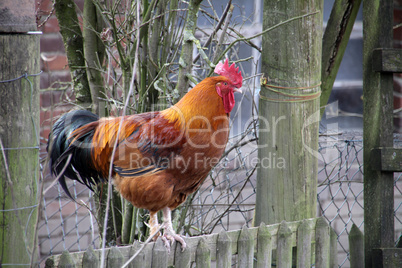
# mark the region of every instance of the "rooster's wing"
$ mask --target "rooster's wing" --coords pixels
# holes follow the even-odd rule
[[[113,163],[113,168],[116,173],[123,177],[133,177],[150,175],[159,171],[164,170],[170,167],[174,159],[181,151],[186,139],[182,131],[175,126],[175,124],[170,122],[159,114],[145,123],[139,124],[132,134],[123,141],[119,143]]]

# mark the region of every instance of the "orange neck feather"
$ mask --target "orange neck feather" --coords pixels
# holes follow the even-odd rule
[[[223,104],[223,100],[218,94],[216,90],[216,83],[227,81],[227,78],[220,76],[215,77],[210,77],[203,80],[192,89],[175,105],[161,112],[162,115],[171,122],[175,122],[180,128],[184,128],[191,121],[191,128],[197,128],[197,125],[202,128],[203,123],[210,122],[214,128],[214,122],[217,121],[223,116],[227,117]]]

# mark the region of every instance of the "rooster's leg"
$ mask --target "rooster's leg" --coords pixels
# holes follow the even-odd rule
[[[176,241],[180,243],[183,252],[186,247],[186,244],[184,240],[180,235],[176,234],[174,230],[173,229],[171,215],[171,209],[167,207],[166,207],[162,210],[163,214],[163,224],[164,234],[162,237],[167,248],[170,250],[170,245],[169,241],[173,242]]]
[[[154,236],[153,239],[155,242],[156,240],[160,234],[159,231],[160,227],[158,223],[158,221],[157,212],[150,212],[150,218],[149,222],[150,232],[150,236]]]

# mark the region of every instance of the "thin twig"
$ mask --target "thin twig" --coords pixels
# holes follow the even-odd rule
[[[218,223],[226,214],[229,210],[230,208],[241,194],[243,190],[256,170],[257,168],[257,164],[253,169],[252,171],[245,180],[244,184],[242,186],[239,190],[237,194],[231,203],[223,213],[221,213],[217,220],[215,222],[211,229],[211,233],[212,232]]]
[[[122,127],[122,124],[130,98],[134,91],[134,82],[136,79],[137,67],[138,63],[139,47],[140,42],[136,42],[136,47],[135,58],[133,66],[133,71],[130,83],[130,86],[122,113],[119,125],[119,128],[116,135],[116,139],[113,148],[110,160],[109,172],[108,183],[108,192],[106,205],[104,222],[103,229],[102,249],[101,258],[101,263],[100,267],[103,268],[105,264],[105,257],[106,235],[107,226],[108,220],[109,206],[110,197],[112,192],[112,188],[111,177],[113,169],[113,161],[118,143],[118,141]],[[140,0],[137,0],[137,24],[140,25]],[[140,28],[137,28],[137,36],[139,36]]]
[[[49,13],[43,22],[38,25],[37,28],[41,28],[53,15],[53,14],[55,10],[54,5],[53,3],[51,11]]]
[[[300,19],[310,16],[314,15],[320,12],[321,11],[316,11],[314,12],[294,17],[279,23],[273,26],[268,28],[257,34],[253,36],[249,37],[238,38],[228,45],[228,46],[221,55],[214,63],[215,64],[220,61],[225,54],[237,43],[242,41],[245,42],[258,37],[281,26],[290,22]],[[212,76],[213,71],[212,67],[211,70],[208,76]]]
[[[154,234],[149,236],[148,238],[142,245],[134,255],[125,263],[124,264],[121,268],[124,268],[128,266],[139,254],[145,247],[146,245],[150,243],[153,238],[161,231],[162,227],[162,225],[160,225],[158,229]]]
[[[227,16],[225,20],[225,23],[222,29],[222,32],[219,39],[216,47],[215,54],[213,57],[212,63],[213,62],[215,62],[216,58],[217,58],[220,51],[220,47],[222,46],[224,39],[226,33],[233,13],[234,6],[232,5],[231,5],[228,12]]]
[[[208,47],[212,41],[215,35],[221,27],[225,20],[231,6],[231,4],[232,0],[230,0],[227,5],[223,13],[221,18],[206,42],[204,43],[203,47]],[[198,53],[195,58],[194,57],[193,64],[194,64],[198,61],[200,57],[200,53]]]
[[[394,26],[393,25],[393,30],[398,29],[396,28],[402,27],[402,23],[400,23],[398,24]]]

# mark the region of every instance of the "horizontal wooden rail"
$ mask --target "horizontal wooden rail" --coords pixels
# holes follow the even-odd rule
[[[378,148],[371,150],[370,159],[370,166],[373,170],[377,170],[393,172],[401,172],[402,170],[402,148],[382,147],[383,148]]]
[[[373,249],[373,267],[382,268],[397,268],[402,267],[402,249],[400,248],[383,248],[379,249]]]
[[[375,49],[373,52],[373,67],[374,71],[379,72],[384,72],[401,73],[402,71],[402,49],[380,48],[379,49]]]

